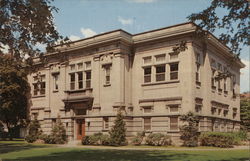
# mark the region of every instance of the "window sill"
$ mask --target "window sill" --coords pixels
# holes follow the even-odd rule
[[[35,95],[37,96],[32,96],[32,98],[33,98],[46,97],[44,96],[46,95]]]
[[[111,86],[111,84],[105,84],[102,86],[106,87]]]
[[[170,81],[166,81],[151,83],[144,83],[140,86],[147,86],[156,85],[165,84],[178,83],[181,81],[177,80],[172,80]]]

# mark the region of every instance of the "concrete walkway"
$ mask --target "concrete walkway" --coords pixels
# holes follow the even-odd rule
[[[155,150],[172,151],[209,151],[226,150],[249,150],[250,152],[250,147],[248,146],[236,146],[233,148],[216,148],[210,147],[212,148],[204,147],[191,148],[181,147],[153,147],[155,146],[149,147],[150,146],[146,147],[134,146],[133,147],[127,146],[121,146],[117,147],[113,146],[98,146],[80,145],[73,145],[66,144],[62,145],[57,145],[57,147],[72,148],[76,148],[93,149],[98,149],[115,150],[147,150],[151,151]]]

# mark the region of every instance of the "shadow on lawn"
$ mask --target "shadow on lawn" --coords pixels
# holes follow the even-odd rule
[[[66,152],[54,153],[44,156],[28,157],[19,158],[15,160],[40,160],[47,161],[45,160],[56,161],[72,160],[85,161],[168,161],[175,160],[186,161],[190,161],[197,157],[206,157],[206,156],[199,154],[192,154],[184,153],[186,152],[176,154],[175,152],[167,151],[169,152],[155,151],[144,151],[122,150],[96,150],[78,149],[74,149],[74,150]],[[244,161],[248,158],[244,158],[238,159],[233,158],[231,159],[226,161]],[[221,161],[225,161],[226,160],[219,160]]]
[[[31,149],[38,148],[47,147],[45,146],[33,145],[26,143],[28,144],[20,143],[11,143],[11,140],[10,143],[2,143],[1,141],[0,146],[0,154],[2,154],[6,153],[19,151]]]

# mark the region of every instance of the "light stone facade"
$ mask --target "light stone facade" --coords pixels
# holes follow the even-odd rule
[[[41,124],[42,130],[48,134],[59,115],[67,130],[67,134],[70,140],[79,140],[82,136],[100,132],[107,133],[112,127],[118,109],[122,110],[125,116],[127,136],[132,136],[141,131],[146,131],[146,133],[159,132],[171,135],[174,139],[179,137],[179,126],[183,125],[178,116],[191,111],[199,115],[200,119],[199,127],[201,131],[233,131],[239,129],[240,113],[240,99],[238,95],[240,91],[240,68],[244,67],[240,60],[234,59],[228,48],[221,43],[210,33],[205,40],[198,39],[195,35],[198,28],[194,23],[185,23],[133,35],[121,30],[117,30],[97,35],[96,36],[73,42],[68,45],[60,45],[55,47],[56,51],[45,54],[47,61],[46,65],[36,64],[40,69],[29,76],[29,81],[31,85],[30,113],[32,120],[36,115]],[[171,50],[182,42],[186,42],[186,50],[175,54]],[[215,79],[218,73],[231,73],[230,77]]]

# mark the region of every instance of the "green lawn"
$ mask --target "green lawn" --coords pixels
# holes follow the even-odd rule
[[[186,151],[179,149],[177,151],[171,150],[167,151],[157,150],[150,151],[150,150],[128,150],[94,149],[88,149],[85,147],[67,148],[61,147],[57,147],[53,145],[36,145],[24,143],[23,141],[0,141],[0,160],[25,160],[23,161],[32,160],[40,160],[44,161],[49,160],[77,160],[90,161],[88,160],[102,161],[106,160],[111,161],[140,161],[138,160],[147,161],[173,161],[235,161],[246,161],[249,157],[249,150],[230,150],[216,149],[211,151],[205,149],[197,151]]]

